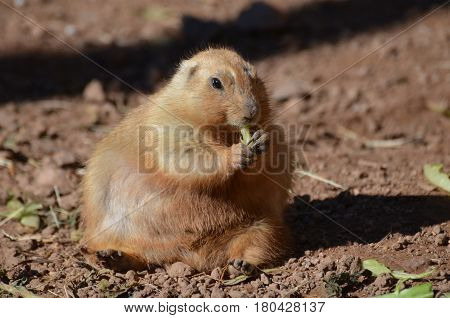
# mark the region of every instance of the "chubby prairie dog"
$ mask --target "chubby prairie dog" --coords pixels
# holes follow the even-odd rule
[[[84,207],[82,217],[85,227],[85,244],[92,251],[115,250],[145,263],[164,264],[181,261],[199,270],[208,270],[229,263],[241,270],[246,267],[271,265],[283,255],[287,236],[283,215],[292,181],[291,159],[287,146],[272,134],[276,130],[271,125],[271,112],[264,83],[256,76],[254,67],[240,57],[236,52],[226,49],[207,49],[182,62],[177,71],[165,87],[151,97],[149,103],[130,112],[115,129],[100,142],[88,163],[83,185]],[[251,142],[246,144],[239,139],[239,130],[248,124],[255,127]],[[275,160],[278,168],[272,170]]]

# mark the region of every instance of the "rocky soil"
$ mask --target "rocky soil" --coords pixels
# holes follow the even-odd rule
[[[195,1],[195,5],[182,1],[108,1],[107,7],[100,1],[6,0],[10,7],[0,4],[0,81],[0,211],[7,210],[7,204],[26,204],[39,221],[38,228],[26,227],[17,220],[0,219],[0,286],[15,286],[15,292],[0,290],[0,297],[21,296],[27,291],[42,297],[369,297],[393,291],[396,281],[390,274],[373,277],[361,268],[361,260],[376,258],[391,268],[416,273],[435,267],[432,276],[407,285],[431,281],[436,298],[450,291],[449,272],[450,196],[427,182],[422,170],[425,163],[441,163],[450,170],[450,119],[443,114],[450,109],[450,12],[448,6],[441,8],[414,25],[417,21],[445,1],[352,1],[268,1],[264,4],[252,4],[248,1],[231,2],[226,7],[221,1]],[[238,276],[218,268],[210,273],[198,273],[184,264],[176,263],[167,268],[153,267],[143,271],[115,271],[103,260],[87,255],[79,242],[82,232],[79,221],[81,180],[85,164],[96,142],[119,121],[128,110],[144,102],[146,95],[158,89],[173,71],[178,60],[208,43],[233,46],[255,63],[271,92],[279,124],[301,128],[291,139],[305,168],[342,186],[333,186],[306,176],[299,176],[286,216],[293,235],[293,248],[290,257],[269,273],[259,272],[243,282],[228,287],[226,280]],[[29,203],[42,204],[32,210]],[[28,20],[13,11],[24,13]]]

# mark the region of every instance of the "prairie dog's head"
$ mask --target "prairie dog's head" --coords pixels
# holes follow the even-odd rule
[[[194,124],[215,125],[229,125],[237,128],[245,125],[262,123],[269,115],[269,108],[266,90],[263,83],[256,75],[255,68],[235,52],[227,49],[209,49],[198,53],[191,58],[182,62],[177,72],[168,86],[172,93],[179,98],[176,111],[178,115]]]

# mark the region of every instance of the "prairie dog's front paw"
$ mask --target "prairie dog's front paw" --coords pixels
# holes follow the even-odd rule
[[[269,144],[269,133],[266,132],[262,130],[257,130],[252,136],[252,137],[249,143],[248,142],[248,147],[256,154],[260,154],[268,150]]]
[[[269,134],[261,130],[257,130],[252,136],[250,140],[247,144],[241,143],[232,145],[232,154],[233,166],[236,168],[243,168],[248,166],[252,164],[255,160],[258,155],[268,150],[269,142]]]

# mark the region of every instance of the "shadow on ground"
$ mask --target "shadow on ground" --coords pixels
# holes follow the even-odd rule
[[[400,233],[404,235],[412,235],[421,231],[422,227],[438,224],[450,220],[450,196],[375,196],[363,195],[353,196],[345,192],[335,197],[323,200],[310,200],[308,196],[296,196],[293,203],[288,209],[287,220],[293,234],[295,253],[301,255],[306,250],[346,245],[353,242],[366,244],[380,241],[388,234]]]
[[[146,93],[151,92],[154,87],[149,75],[157,72],[164,79],[172,70],[172,66],[189,51],[193,51],[212,43],[234,47],[252,61],[288,50],[299,50],[323,43],[332,43],[357,34],[387,27],[406,19],[416,19],[436,6],[447,2],[442,0],[359,0],[333,1],[315,1],[292,10],[285,14],[281,14],[267,4],[255,3],[241,12],[235,20],[222,24],[212,21],[200,20],[191,16],[184,16],[182,26],[177,36],[162,44],[147,42],[137,43],[131,46],[119,47],[114,45],[87,47],[82,50],[84,54],[109,70],[134,87]],[[75,95],[80,93],[88,82],[94,78],[99,79],[108,89],[112,86],[124,91],[131,90],[106,72],[75,52],[62,51],[49,53],[35,52],[15,52],[8,55],[0,55],[0,102],[40,99],[58,95]]]

